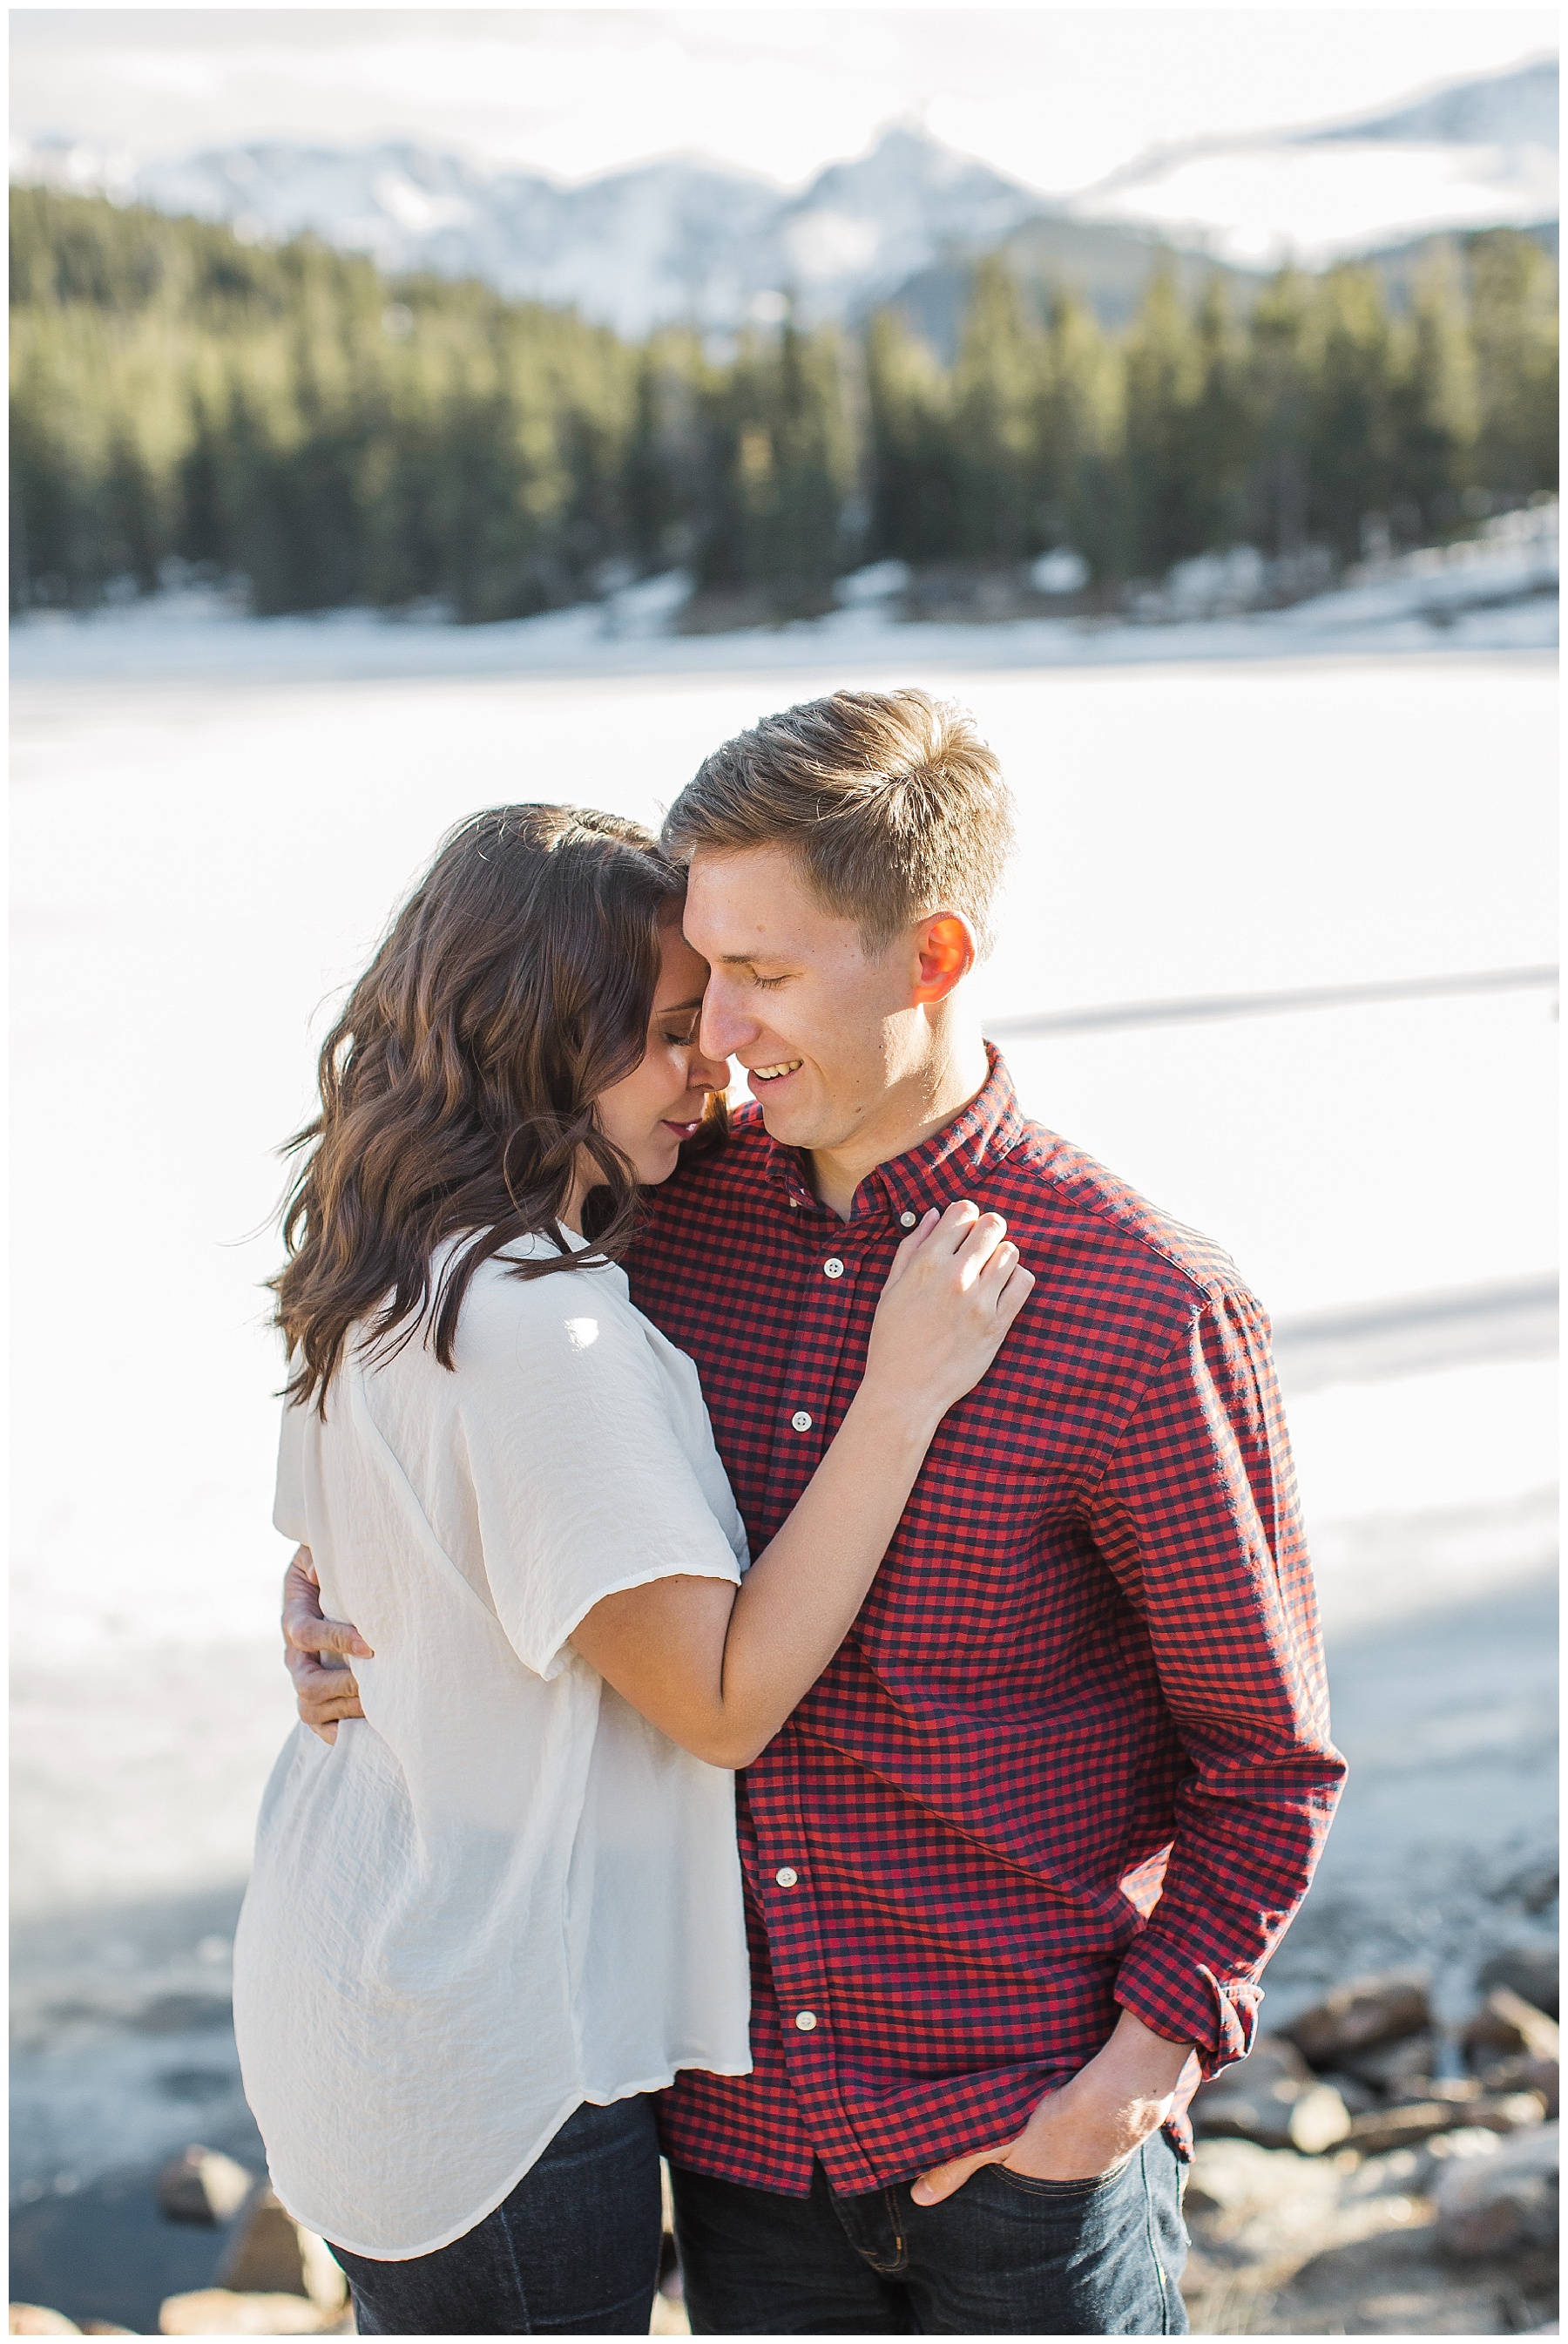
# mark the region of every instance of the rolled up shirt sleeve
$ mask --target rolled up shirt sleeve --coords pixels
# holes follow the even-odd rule
[[[1246,2055],[1256,2026],[1260,1972],[1307,1890],[1346,1771],[1330,1739],[1327,1692],[1317,1607],[1265,1316],[1251,1294],[1233,1288],[1209,1298],[1149,1382],[1093,1495],[1088,1521],[1096,1546],[1146,1625],[1163,1694],[1191,1767],[1176,1798],[1176,1829],[1158,1902],[1118,1971],[1117,2001],[1168,2040],[1195,2044],[1206,2073]]]

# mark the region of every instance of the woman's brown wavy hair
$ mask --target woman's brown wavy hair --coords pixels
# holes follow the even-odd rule
[[[318,1063],[320,1113],[285,1147],[306,1157],[282,1212],[287,1264],[270,1283],[290,1357],[289,1399],[321,1409],[352,1331],[368,1346],[407,1339],[424,1324],[439,1362],[450,1369],[459,1311],[478,1266],[525,1233],[548,1236],[559,1253],[509,1267],[528,1278],[619,1258],[636,1229],[636,1169],[596,1126],[594,1100],[642,1060],[661,965],[660,924],[678,914],[685,882],[646,830],[617,816],[568,806],[520,803],[475,814],[452,832],[399,914],[324,1045]],[[601,1176],[584,1209],[588,1251],[570,1251],[559,1222],[585,1154]],[[715,1099],[693,1149],[723,1137],[723,1101]],[[432,1256],[446,1239],[467,1237],[452,1253],[434,1290]]]

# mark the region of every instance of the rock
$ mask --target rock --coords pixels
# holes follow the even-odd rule
[[[320,2311],[306,2299],[292,2293],[240,2293],[216,2287],[166,2298],[159,2313],[159,2332],[166,2335],[210,2336],[245,2334],[268,2337],[323,2332],[326,2323]]]
[[[297,2296],[307,2298],[321,2314],[338,2314],[347,2298],[347,2280],[323,2240],[295,2221],[266,2184],[257,2187],[236,2219],[235,2233],[216,2273],[218,2288],[240,2295]]]
[[[1345,2058],[1346,2071],[1378,2093],[1409,2092],[1414,2086],[1429,2083],[1438,2064],[1438,2046],[1434,2035],[1424,2031]]]
[[[1560,2077],[1558,2062],[1514,2056],[1492,2062],[1483,2068],[1480,2080],[1483,2090],[1491,2094],[1503,2094],[1529,2090],[1541,2096],[1548,2118],[1555,2118],[1559,2113]]]
[[[1505,1949],[1493,1955],[1481,1969],[1477,1983],[1483,1995],[1500,1987],[1511,1991],[1536,2009],[1556,2019],[1560,2013],[1560,1988],[1559,1959],[1555,1948],[1546,1949],[1535,1945]]]
[[[45,2307],[14,2302],[9,2305],[9,2333],[27,2335],[81,2333],[80,2328],[63,2314]]]
[[[1381,2046],[1430,2030],[1431,2014],[1425,1981],[1415,1975],[1392,1974],[1357,1980],[1333,1991],[1324,2001],[1302,2013],[1282,2031],[1293,2041],[1312,2066],[1321,2069],[1347,2064],[1357,2073],[1361,2056]]]
[[[1441,2250],[1432,2225],[1418,2223],[1334,2247],[1301,2266],[1267,2302],[1256,2331],[1301,2337],[1390,2335],[1407,2338],[1450,2337],[1465,2339],[1512,2334],[1521,2309],[1528,2319],[1533,2309],[1511,2275],[1491,2266],[1455,2268]]]
[[[1303,2091],[1291,2108],[1288,2130],[1290,2145],[1307,2155],[1319,2155],[1348,2138],[1352,2120],[1340,2093],[1330,2085],[1319,2081]]]
[[[227,2156],[200,2145],[194,2145],[163,2167],[156,2184],[159,2207],[168,2219],[208,2225],[224,2222],[235,2214],[255,2186],[255,2176]]]
[[[1339,2091],[1315,2078],[1294,2044],[1282,2036],[1260,2036],[1249,2056],[1202,2086],[1193,2101],[1193,2123],[1202,2137],[1248,2139],[1268,2147],[1291,2147],[1316,2155],[1346,2137],[1351,2117]]]
[[[1487,2009],[1497,2021],[1512,2029],[1517,2040],[1510,2048],[1517,2047],[1537,2059],[1556,2062],[1560,2059],[1560,2029],[1557,2020],[1505,1986],[1494,1987],[1488,1995]]]
[[[1466,2127],[1505,2133],[1538,2127],[1545,2116],[1543,2099],[1534,2093],[1515,2093],[1491,2096],[1483,2095],[1459,2103],[1437,2099],[1389,2107],[1355,2119],[1351,2123],[1348,2145],[1368,2156],[1410,2146],[1452,2128],[1458,2117]]]
[[[1358,2077],[1344,2070],[1332,2070],[1322,2075],[1318,2080],[1337,2091],[1347,2110],[1352,2117],[1367,2113],[1382,2104],[1382,2096]]]
[[[1428,2168],[1422,2177],[1424,2186],[1432,2183],[1437,2167],[1454,2160],[1481,2156],[1493,2156],[1499,2152],[1502,2136],[1483,2127],[1460,2126],[1428,2141],[1421,2153],[1427,2161]]]
[[[1440,2238],[1448,2252],[1462,2258],[1504,2254],[1527,2247],[1547,2245],[1556,2237],[1558,2212],[1559,2137],[1557,2125],[1543,2125],[1503,2143],[1494,2156],[1456,2159],[1435,2184],[1434,2195]]]
[[[1459,2120],[1459,2112],[1467,2105],[1483,2096],[1483,2086],[1478,2078],[1468,2076],[1436,2079],[1422,2076],[1408,2085],[1396,2086],[1388,2095],[1384,2105],[1402,2106],[1422,2102],[1439,2102],[1449,2105],[1455,2110],[1455,2121]]]

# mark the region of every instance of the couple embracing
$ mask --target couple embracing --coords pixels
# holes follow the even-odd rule
[[[647,2332],[659,2252],[661,2149],[696,2333],[1181,2333],[1186,2106],[1198,2081],[1248,2050],[1265,1961],[1304,1893],[1338,1794],[1312,1592],[1263,1313],[1223,1255],[1023,1114],[968,1001],[1010,843],[1010,800],[995,759],[960,712],[909,692],[838,693],[765,720],[709,757],[655,839],[625,820],[553,803],[496,808],[456,830],[397,919],[326,1045],[276,1293],[290,1362],[275,1521],[299,1546],[285,1613],[303,1719],[269,1783],[236,1956],[236,2013],[246,2082],[280,2197],[339,2256],[363,2333]],[[728,1117],[729,1059],[746,1068],[756,1105]]]

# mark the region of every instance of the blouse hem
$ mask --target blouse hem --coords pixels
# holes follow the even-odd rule
[[[576,2093],[562,2107],[541,2137],[500,2187],[482,2200],[478,2208],[426,2243],[397,2248],[364,2245],[337,2234],[336,2226],[325,2226],[288,2196],[269,2166],[268,2177],[273,2190],[292,2218],[328,2244],[368,2260],[403,2262],[437,2252],[466,2236],[503,2203],[541,2157],[563,2127],[582,2105],[612,2106],[624,2099],[666,2089],[674,2082],[677,2074],[701,2066],[702,2071],[727,2077],[739,2077],[752,2073],[752,2065],[725,2066],[693,2060],[678,2062],[657,2080],[629,2085],[608,2099],[597,2099],[583,2090]]]

